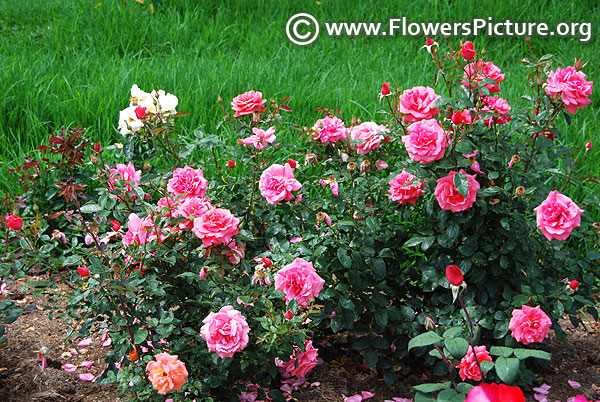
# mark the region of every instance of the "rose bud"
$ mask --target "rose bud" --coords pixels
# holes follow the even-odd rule
[[[390,94],[391,93],[390,88],[389,89],[390,84],[389,82],[385,82],[382,86],[381,91],[381,95],[385,96]]]
[[[447,279],[452,285],[456,286],[460,286],[464,281],[464,277],[459,267],[455,265],[448,265],[446,268],[446,275]]]
[[[119,231],[121,227],[119,222],[115,220],[111,220],[113,232],[114,231],[116,232]]]
[[[269,268],[272,264],[272,261],[267,257],[262,257],[261,260],[262,263],[265,268]]]
[[[431,38],[427,36],[426,39],[426,46],[431,46],[435,44],[435,42]]]
[[[142,119],[143,119],[146,114],[147,108],[145,107],[137,107],[135,110],[136,117],[141,120]]]
[[[296,168],[297,164],[297,162],[296,161],[292,159],[288,159],[287,162],[292,169]]]
[[[294,313],[290,310],[289,310],[285,312],[285,318],[289,320],[290,320],[294,317]]]
[[[430,331],[435,330],[436,326],[435,322],[430,318],[432,317],[427,316],[424,324],[426,330]]]
[[[14,214],[12,214],[6,218],[6,222],[9,228],[10,228],[16,231],[21,229],[23,225],[23,219]]]
[[[573,290],[576,290],[579,285],[579,281],[575,280],[573,280],[569,283],[569,287]]]
[[[476,54],[474,50],[474,45],[471,41],[467,41],[461,46],[461,50],[460,50],[462,58],[465,60],[470,60],[474,58]]]
[[[585,146],[586,150],[590,150],[592,147],[592,143],[590,140]]]
[[[227,165],[230,168],[234,168],[236,166],[236,162],[232,160],[228,160]]]
[[[96,143],[95,144],[93,150],[96,153],[100,153],[103,149],[100,143],[98,142]]]
[[[77,268],[77,271],[82,278],[88,277],[90,273],[88,268],[82,266]]]

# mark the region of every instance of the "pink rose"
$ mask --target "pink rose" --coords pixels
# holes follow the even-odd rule
[[[356,150],[358,154],[366,154],[380,146],[380,142],[383,140],[384,136],[378,134],[384,132],[389,134],[389,130],[384,126],[373,122],[366,122],[356,126],[349,127],[350,135],[350,139],[355,141],[360,140],[355,143],[351,143],[350,147]]]
[[[426,119],[431,119],[439,114],[439,108],[434,106],[437,99],[441,98],[441,96],[436,94],[433,88],[420,86],[405,90],[400,97],[399,112],[404,115],[404,122],[415,122]]]
[[[470,60],[474,58],[476,54],[476,53],[474,49],[474,44],[470,41],[466,41],[461,47],[460,51],[461,55],[464,60]]]
[[[299,306],[307,307],[313,297],[317,297],[322,289],[325,282],[317,273],[312,263],[300,258],[296,258],[292,263],[287,265],[275,274],[275,289],[286,293],[285,299],[288,303],[296,297]]]
[[[199,217],[213,208],[211,202],[205,198],[192,197],[186,199],[178,206],[177,211],[178,216],[185,219],[185,220],[179,223],[179,227],[182,229],[186,228],[192,230],[194,226],[194,219]]]
[[[138,217],[136,213],[130,213],[128,220],[128,229],[127,233],[123,237],[122,242],[124,246],[128,246],[134,242],[140,245],[146,244],[147,241],[150,240],[148,230],[154,227],[151,216],[147,216],[143,219]]]
[[[285,165],[275,164],[263,171],[259,180],[259,187],[261,194],[266,200],[270,204],[274,205],[282,201],[288,201],[292,199],[292,191],[300,190],[302,186],[300,182],[294,178],[294,172],[290,165],[286,163]]]
[[[510,121],[512,117],[508,113],[511,109],[511,107],[506,100],[498,97],[498,94],[493,97],[484,97],[482,100],[483,107],[481,111],[495,114],[494,117],[488,118],[483,121],[488,127],[492,124],[504,124]]]
[[[239,231],[238,226],[240,220],[233,215],[228,209],[212,208],[196,219],[194,219],[192,232],[201,239],[204,246],[208,247],[212,245],[223,244],[228,244],[231,240],[233,236],[237,235]]]
[[[494,384],[496,383],[489,384],[483,383],[471,388],[464,402],[525,402],[525,398],[521,389],[515,386],[510,386],[502,384]]]
[[[465,66],[464,71],[463,79],[462,83],[467,87],[474,88],[485,78],[490,78],[494,80],[496,84],[483,84],[491,93],[496,92],[500,92],[498,85],[505,78],[505,74],[502,74],[500,68],[499,68],[491,62],[484,62],[483,60],[479,60],[475,63],[471,63]]]
[[[179,217],[178,209],[180,205],[180,201],[176,200],[169,196],[167,196],[159,199],[157,203],[157,211],[161,216],[175,218]]]
[[[254,146],[256,149],[261,150],[265,148],[268,144],[272,143],[276,140],[276,136],[274,134],[275,128],[271,127],[266,131],[256,127],[252,127],[252,132],[255,134],[243,139],[238,139],[238,143],[249,146]]]
[[[469,111],[469,110],[466,109],[461,111],[457,111],[451,115],[451,120],[455,125],[466,124],[471,124],[472,121],[472,117]]]
[[[464,382],[467,379],[471,379],[477,381],[481,381],[482,375],[480,370],[475,359],[475,355],[473,352],[473,348],[469,346],[467,353],[462,359],[460,364],[455,367],[459,369],[459,375]],[[475,353],[480,364],[483,361],[493,361],[485,346],[475,346]]]
[[[216,352],[220,358],[231,357],[237,352],[242,350],[247,346],[249,339],[248,334],[250,329],[245,319],[240,312],[236,310],[231,306],[223,306],[218,313],[211,312],[203,321],[204,325],[201,328],[201,336],[207,343],[208,350],[211,352]]]
[[[551,241],[552,239],[565,240],[569,237],[573,229],[580,226],[581,222],[580,216],[585,211],[580,208],[568,197],[554,190],[548,196],[540,205],[535,208],[537,225],[547,239]]]
[[[148,362],[145,369],[148,371],[148,378],[159,394],[164,395],[172,390],[179,391],[185,383],[188,373],[184,363],[178,359],[178,355],[170,355],[167,353],[160,353],[155,356],[155,360]]]
[[[294,354],[290,356],[290,360],[283,365],[287,373],[293,376],[300,377],[305,377],[317,364],[318,349],[314,348],[312,341],[305,340],[305,351],[301,352],[299,348],[295,347]]]
[[[454,176],[458,173],[451,171],[448,175],[437,180],[437,185],[434,194],[436,197],[441,208],[446,210],[450,210],[454,212],[464,211],[472,207],[476,200],[476,195],[477,191],[480,187],[479,183],[475,180],[476,175],[468,175],[462,168],[458,174],[464,174],[468,180],[468,192],[465,198],[456,188],[454,184]]]
[[[237,118],[244,115],[249,115],[255,113],[264,113],[265,111],[264,103],[268,102],[264,99],[262,99],[262,93],[258,91],[251,90],[235,97],[231,102],[232,108],[235,111],[234,118]]]
[[[176,168],[171,179],[168,182],[167,189],[174,197],[181,194],[185,194],[185,196],[178,199],[194,197],[204,198],[208,183],[204,177],[201,169],[194,169],[186,165],[184,168]]]
[[[574,67],[570,66],[564,69],[559,68],[555,71],[550,73],[546,81],[545,92],[550,96],[555,98],[560,96],[567,111],[572,114],[576,114],[577,108],[581,108],[591,103],[590,97],[593,86],[593,81],[585,81],[586,76],[583,72],[577,71]]]
[[[509,324],[509,328],[513,337],[516,340],[526,345],[536,342],[541,342],[546,338],[548,338],[549,330],[552,324],[551,320],[541,308],[540,306],[533,308],[523,304],[522,309],[517,309],[513,310],[511,319]]]
[[[347,129],[343,121],[337,117],[326,117],[316,121],[311,130],[314,140],[320,140],[323,144],[336,142],[347,137]]]
[[[108,187],[111,191],[119,189],[119,188],[115,183],[116,180],[122,179],[125,183],[124,186],[126,190],[122,192],[131,192],[133,187],[138,187],[140,182],[141,176],[141,170],[136,171],[134,166],[130,161],[128,165],[122,164],[117,164],[115,168],[110,169],[111,177],[110,175]],[[116,196],[112,195],[113,198],[119,198]],[[133,186],[129,183],[133,182]]]
[[[428,119],[419,121],[412,124],[407,128],[408,134],[402,137],[402,141],[411,159],[419,162],[423,164],[432,162],[444,158],[445,150],[448,145],[448,135],[435,119]]]
[[[416,176],[409,173],[407,173],[404,168],[401,173],[396,176],[393,180],[389,182],[390,187],[389,191],[390,195],[390,200],[403,204],[409,203],[415,205],[418,197],[425,192],[422,188],[426,181],[419,182],[416,180]]]

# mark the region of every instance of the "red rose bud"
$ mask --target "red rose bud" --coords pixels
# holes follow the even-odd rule
[[[294,313],[290,310],[289,310],[285,312],[285,318],[289,320],[290,320],[294,317]]]
[[[426,37],[426,46],[430,46],[434,45],[435,42],[430,37]]]
[[[592,147],[592,143],[590,140],[585,146],[586,150],[590,150]]]
[[[569,283],[569,287],[573,290],[576,290],[579,285],[579,281],[575,280],[573,280]]]
[[[463,283],[464,279],[464,277],[459,267],[455,265],[448,265],[446,268],[446,275],[447,279],[451,284],[455,286],[459,286]]]
[[[21,229],[23,225],[23,219],[19,217],[16,215],[12,214],[6,218],[6,222],[9,228],[10,228],[16,231]]]
[[[578,71],[583,70],[581,69],[585,66],[584,65],[581,59],[580,59],[574,64],[574,68]]]
[[[261,260],[265,268],[269,268],[272,264],[272,262],[269,258],[265,257],[262,257]]]
[[[476,54],[475,50],[474,49],[474,45],[471,41],[467,41],[461,46],[461,50],[460,50],[462,58],[465,60],[470,60],[474,58]]]
[[[147,108],[145,107],[137,107],[135,110],[136,117],[141,120],[142,119],[143,119],[146,114]]]
[[[96,142],[93,149],[95,153],[100,153],[103,149],[100,143],[98,142],[97,144]]]
[[[228,160],[227,165],[230,168],[234,168],[236,166],[236,162],[232,160]]]
[[[385,82],[382,86],[381,91],[381,95],[385,96],[390,94],[391,93],[390,88],[389,89],[390,84],[389,82]]]
[[[430,331],[435,330],[436,326],[435,322],[428,316],[427,315],[424,325],[426,330]]]
[[[79,267],[78,266],[77,271],[82,278],[88,277],[90,273],[88,268],[86,267]]]
[[[292,159],[288,159],[287,162],[292,169],[293,169],[297,166],[297,162],[296,161]]]
[[[121,227],[119,222],[115,220],[111,220],[112,226],[113,231],[119,231]]]

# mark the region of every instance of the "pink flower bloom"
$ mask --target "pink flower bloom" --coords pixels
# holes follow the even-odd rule
[[[254,146],[256,149],[261,150],[265,148],[268,144],[272,143],[276,140],[276,136],[274,134],[275,128],[271,127],[266,131],[263,130],[257,127],[253,127],[251,131],[255,134],[243,139],[238,139],[238,143],[249,146]]]
[[[469,346],[467,353],[462,359],[460,364],[456,366],[459,370],[459,375],[464,382],[467,379],[471,379],[477,381],[481,381],[482,377],[481,371],[477,365],[473,351],[473,347]],[[486,346],[475,346],[475,353],[480,364],[483,361],[492,361],[491,357],[486,349]]]
[[[236,246],[236,240],[232,240],[227,246],[231,251],[227,252],[223,251],[225,255],[229,257],[229,260],[231,264],[235,265],[241,262],[245,255],[245,244],[240,242],[240,244]]]
[[[128,229],[127,233],[123,236],[122,242],[124,246],[128,246],[134,242],[139,245],[143,245],[147,242],[149,233],[148,234],[148,229],[154,227],[151,216],[147,216],[143,219],[138,217],[136,213],[130,213],[128,220]]]
[[[460,51],[461,55],[464,60],[470,60],[474,58],[476,54],[476,53],[474,49],[474,44],[470,41],[466,41],[461,47]]]
[[[459,173],[466,175],[468,182],[468,192],[465,198],[456,188],[454,184],[454,176],[458,173],[451,171],[448,175],[437,180],[437,185],[434,194],[436,197],[441,208],[455,212],[463,211],[472,207],[476,200],[476,196],[477,190],[481,187],[475,178],[477,176],[467,174],[462,168]]]
[[[192,230],[194,225],[193,220],[199,217],[213,208],[211,202],[205,198],[191,197],[184,200],[182,204],[178,207],[177,211],[177,215],[186,220],[179,223],[179,227],[183,229],[186,228]]]
[[[216,208],[212,208],[198,218],[194,219],[192,232],[201,239],[204,246],[208,247],[212,245],[223,244],[228,244],[231,240],[233,236],[237,235],[239,231],[238,226],[240,220],[231,213],[228,209]]]
[[[448,144],[448,135],[435,119],[419,121],[408,126],[408,135],[402,136],[402,142],[412,160],[423,163],[429,163],[443,158]]]
[[[358,154],[366,154],[380,146],[380,142],[383,140],[384,136],[378,133],[389,133],[389,130],[385,126],[372,122],[366,122],[356,126],[349,127],[350,135],[350,140],[357,141],[350,144],[351,148],[355,149]]]
[[[425,192],[422,188],[426,181],[419,182],[416,180],[416,176],[409,173],[408,174],[404,168],[401,173],[396,176],[393,180],[389,182],[390,188],[388,192],[390,193],[389,200],[395,201],[403,205],[404,204],[409,203],[415,205],[418,197]]]
[[[256,284],[270,286],[271,282],[267,269],[271,264],[258,260],[262,262],[255,266],[255,271],[253,276],[251,282],[254,286]],[[271,260],[267,259],[269,262]]]
[[[287,295],[284,298],[288,303],[296,297],[299,306],[306,307],[313,297],[317,297],[322,289],[325,282],[317,273],[312,263],[300,258],[296,258],[292,263],[287,265],[276,273],[275,278],[275,289],[283,292]]]
[[[160,395],[164,395],[172,390],[179,391],[185,383],[188,373],[184,363],[178,359],[178,355],[170,355],[167,353],[160,353],[155,356],[155,360],[148,362],[145,369],[148,371],[148,378]]]
[[[377,160],[375,164],[375,165],[378,170],[384,170],[388,168],[389,166],[385,161],[381,160]]]
[[[157,211],[160,215],[165,217],[176,218],[179,216],[178,209],[180,205],[180,200],[175,200],[170,196],[160,198],[157,202]]]
[[[511,319],[509,324],[509,328],[513,337],[518,341],[526,345],[537,342],[541,342],[548,337],[549,331],[552,324],[551,320],[541,308],[540,306],[533,308],[523,304],[522,309],[517,309],[513,310]]]
[[[400,97],[399,112],[404,115],[404,122],[415,122],[426,119],[431,119],[439,114],[439,108],[434,106],[435,102],[442,96],[435,94],[434,88],[419,86],[418,86],[405,90]]]
[[[323,118],[316,121],[311,130],[314,140],[320,140],[323,144],[336,142],[347,137],[347,129],[343,121],[337,117],[328,117]]]
[[[204,177],[201,169],[194,169],[186,165],[184,168],[178,168],[174,170],[173,177],[168,181],[167,190],[175,197],[182,194],[185,196],[178,199],[193,197],[204,198],[208,183]]]
[[[493,117],[485,119],[484,122],[488,127],[492,124],[504,124],[510,121],[512,117],[508,113],[511,109],[511,107],[506,100],[498,97],[498,94],[493,97],[484,97],[482,101],[483,105],[481,111],[495,114]]]
[[[460,110],[453,113],[451,117],[451,121],[456,125],[465,124],[471,124],[472,122],[472,117],[469,111],[469,110],[466,109],[461,111]]]
[[[525,398],[523,393],[518,387],[492,383],[492,384],[483,383],[471,388],[464,402],[525,402]]]
[[[288,201],[292,199],[292,191],[300,190],[302,186],[300,182],[294,178],[294,171],[287,162],[286,165],[274,164],[262,172],[259,182],[259,187],[261,194],[266,200],[270,204],[274,205],[282,201]]]
[[[476,150],[471,154],[463,154],[462,156],[468,159],[471,162],[470,169],[480,174],[485,175],[486,173],[482,171],[481,172],[480,166],[476,159],[477,153],[478,155],[478,150]],[[509,165],[510,169],[511,165]]]
[[[317,364],[318,349],[314,348],[312,341],[305,340],[305,351],[301,352],[299,348],[295,348],[294,354],[290,356],[290,360],[284,364],[285,371],[293,376],[301,377],[305,377]]]
[[[121,164],[117,164],[115,168],[110,169],[111,177],[110,175],[108,186],[110,191],[118,190],[120,188],[114,183],[120,179],[126,183],[124,184],[125,190],[121,193],[131,192],[133,187],[138,187],[140,182],[141,176],[141,170],[136,171],[134,166],[131,162],[127,165]],[[113,195],[110,197],[117,198],[117,196]],[[134,182],[132,187],[131,182]]]
[[[564,69],[559,68],[555,71],[550,73],[546,81],[545,92],[550,96],[555,98],[560,96],[567,111],[572,114],[575,114],[578,108],[582,108],[591,103],[590,97],[593,86],[593,81],[585,81],[586,76],[583,72],[577,71],[574,67],[570,66]]]
[[[232,108],[235,111],[234,118],[237,118],[244,115],[249,115],[255,113],[264,113],[265,111],[264,103],[268,102],[264,99],[262,99],[262,93],[258,91],[251,90],[235,97],[231,102]]]
[[[478,60],[477,62],[468,64],[464,69],[463,81],[462,82],[465,86],[473,88],[477,86],[485,78],[490,78],[494,80],[496,84],[483,84],[491,93],[496,92],[500,92],[498,85],[505,78],[505,74],[502,74],[499,68],[491,62],[483,62],[483,60]]]
[[[243,350],[248,344],[249,338],[248,334],[250,329],[245,319],[240,312],[236,310],[231,306],[223,306],[218,313],[211,312],[203,321],[204,324],[201,329],[201,336],[207,343],[208,350],[212,352],[216,352],[220,358],[231,357],[237,352]]]
[[[555,190],[553,190],[543,202],[535,208],[537,225],[546,238],[550,241],[553,239],[566,240],[571,234],[573,229],[580,226],[581,222],[580,216],[585,211],[580,208],[568,197]]]

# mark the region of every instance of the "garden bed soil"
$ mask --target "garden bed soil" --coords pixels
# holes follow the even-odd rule
[[[7,326],[8,344],[0,350],[0,400],[7,402],[36,402],[53,401],[76,402],[119,402],[119,394],[113,386],[97,385],[79,380],[78,375],[82,373],[99,374],[103,367],[103,356],[107,349],[101,346],[99,336],[93,337],[93,343],[88,347],[80,348],[80,355],[66,358],[61,355],[75,346],[63,343],[67,327],[56,315],[52,321],[44,309],[48,304],[48,296],[35,298],[28,292],[19,292],[25,281],[37,281],[45,279],[40,277],[28,277],[14,282],[9,287],[13,301],[24,308],[24,312],[14,323]],[[549,401],[564,401],[577,394],[582,394],[592,400],[600,399],[600,325],[596,323],[587,323],[575,329],[567,320],[562,324],[567,334],[567,344],[552,338],[548,350],[554,355],[549,367],[536,369],[539,384],[545,383],[552,386],[548,397]],[[342,346],[336,346],[323,354],[326,361],[310,373],[307,383],[294,393],[294,399],[299,402],[320,401],[343,401],[342,395],[350,396],[366,390],[376,395],[367,401],[374,402],[390,400],[394,397],[411,397],[410,386],[421,382],[423,373],[411,372],[408,368],[400,373],[400,384],[392,388],[387,387],[374,370],[369,370],[361,365],[356,354]],[[80,366],[73,374],[60,369],[63,363],[78,365],[83,361],[95,361],[90,370]],[[49,348],[46,370],[42,370],[36,354],[43,347]],[[569,384],[569,380],[581,383],[581,389],[575,390]],[[526,399],[534,402],[533,395],[530,391]]]

